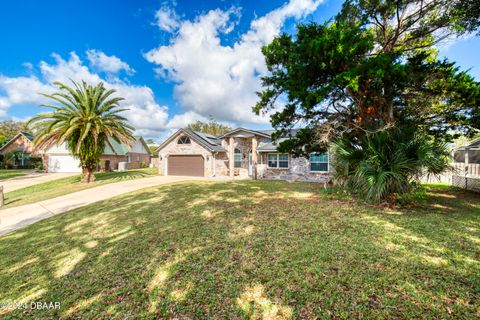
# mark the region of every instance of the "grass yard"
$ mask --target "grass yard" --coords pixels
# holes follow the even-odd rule
[[[480,197],[476,194],[441,186],[428,187],[426,202],[419,207],[404,209],[387,209],[366,205],[318,190],[320,185],[275,181],[181,183],[143,190],[79,209],[34,224],[0,238],[0,301],[28,302],[32,301],[61,302],[60,310],[3,310],[5,319],[34,318],[94,318],[98,319],[157,318],[199,319],[208,318],[236,319],[247,318],[265,319],[324,318],[472,319],[480,317]]]
[[[12,207],[49,199],[82,190],[110,183],[118,182],[124,180],[136,179],[153,176],[158,174],[158,169],[154,168],[147,168],[145,169],[138,169],[119,172],[111,172],[95,173],[96,180],[89,184],[81,182],[81,177],[80,175],[62,178],[12,191],[5,194],[5,207]]]
[[[10,179],[16,177],[25,176],[29,172],[28,170],[12,169],[0,169],[0,181]]]

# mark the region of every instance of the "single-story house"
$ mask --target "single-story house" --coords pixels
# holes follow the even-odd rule
[[[122,143],[118,143],[112,139],[107,141],[103,154],[101,155],[98,170],[104,170],[106,171],[117,170],[119,162],[127,162],[128,169],[136,169],[140,167],[143,162],[147,167],[150,163],[150,158],[151,154],[149,149],[143,138],[140,136],[135,136],[135,143],[130,147]],[[47,172],[81,172],[80,163],[79,159],[73,157],[71,153],[67,148],[65,143],[52,147],[43,153],[44,167]]]
[[[331,168],[328,153],[320,154],[316,153],[312,154],[307,158],[303,157],[294,157],[287,153],[278,153],[276,143],[281,141],[274,142],[271,137],[273,130],[253,130],[242,128],[237,128],[220,136],[216,136],[186,129],[181,129],[170,136],[161,144],[157,150],[159,154],[159,173],[165,175],[181,175],[214,177],[212,176],[247,177],[254,179],[275,179],[282,180],[327,182],[331,175]]]
[[[30,165],[30,157],[41,157],[40,153],[33,153],[33,141],[34,137],[30,134],[26,132],[21,131],[0,148],[0,155],[4,155],[10,152],[17,152],[18,156],[14,160],[13,165],[18,166],[26,166]]]
[[[12,151],[16,151],[20,153],[20,157],[15,160],[15,165],[30,165],[29,161],[30,157],[39,157],[43,158],[44,169],[48,172],[81,172],[80,164],[79,160],[73,157],[71,153],[67,148],[65,143],[54,146],[47,150],[40,150],[33,154],[33,144],[34,136],[25,132],[20,132],[0,149],[0,154],[5,154]],[[108,140],[103,153],[100,159],[99,168],[106,171],[117,170],[119,162],[127,162],[128,169],[135,169],[140,167],[143,162],[147,167],[150,163],[151,153],[144,139],[140,136],[135,136],[135,142],[131,147],[113,140]]]

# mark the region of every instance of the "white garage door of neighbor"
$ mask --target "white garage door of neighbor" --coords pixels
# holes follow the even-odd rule
[[[48,172],[55,172],[72,173],[81,172],[80,161],[76,159],[69,155],[49,155],[48,160]]]

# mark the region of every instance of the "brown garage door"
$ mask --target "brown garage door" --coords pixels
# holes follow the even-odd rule
[[[204,176],[204,160],[202,156],[198,155],[172,155],[168,157],[168,175],[194,176]]]

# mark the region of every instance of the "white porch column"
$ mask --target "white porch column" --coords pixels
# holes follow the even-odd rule
[[[258,179],[257,178],[257,151],[258,141],[256,136],[253,136],[252,141],[252,167],[253,165],[252,171],[252,175],[254,180]]]
[[[229,139],[229,174],[231,178],[234,178],[234,138],[232,135]]]
[[[468,169],[469,163],[469,148],[466,147],[465,150],[465,157],[464,168],[464,172],[465,176],[467,176],[469,172],[469,167]]]

